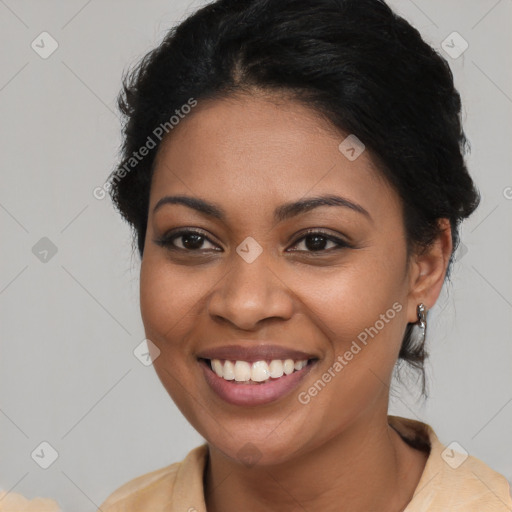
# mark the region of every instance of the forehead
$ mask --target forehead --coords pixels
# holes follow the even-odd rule
[[[296,101],[282,97],[255,94],[257,95],[240,95],[215,100],[199,101],[198,106],[176,126],[162,142],[157,155],[152,183],[150,210],[164,194],[183,193],[233,204],[244,204],[246,208],[260,208],[267,203],[274,204],[322,193],[338,193],[370,207],[386,206],[386,202],[397,202],[396,196],[374,164],[369,152],[364,150],[356,160],[351,160],[338,148],[348,135],[341,132],[315,111]]]

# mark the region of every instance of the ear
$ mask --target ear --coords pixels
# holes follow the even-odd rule
[[[441,291],[444,281],[453,246],[452,247],[451,226],[448,218],[441,218],[438,222],[441,231],[432,244],[425,249],[411,256],[410,277],[410,289],[408,297],[408,307],[407,311],[408,321],[412,323],[417,322],[417,304],[423,303],[427,311],[433,307],[437,300]]]

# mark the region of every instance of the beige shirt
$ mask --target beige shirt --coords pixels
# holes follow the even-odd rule
[[[405,439],[414,444],[430,447],[430,453],[425,467],[412,499],[403,512],[512,512],[512,503],[509,485],[506,479],[477,458],[457,452],[452,445],[445,447],[439,440],[430,426],[420,422],[390,415],[387,422]],[[203,477],[209,449],[204,443],[190,451],[184,460],[133,479],[111,494],[100,508],[100,512],[205,512]],[[46,499],[28,500],[17,494],[0,491],[0,512],[56,512],[60,510],[56,502]]]
[[[0,512],[61,512],[61,510],[55,501],[47,498],[38,498],[30,500],[17,493],[4,491],[0,491]]]
[[[430,453],[421,477],[412,499],[403,512],[512,512],[512,502],[509,485],[505,477],[494,471],[477,458],[456,451],[452,445],[447,448],[439,440],[430,426],[414,420],[389,415],[388,422],[404,438],[414,443],[430,446]],[[119,488],[100,506],[101,512],[204,512],[206,508],[204,499],[203,476],[209,448],[204,444],[190,451],[183,461],[165,467],[134,479]]]

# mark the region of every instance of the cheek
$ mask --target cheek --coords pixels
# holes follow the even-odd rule
[[[153,367],[162,384],[185,417],[194,425],[199,425],[200,421],[194,410],[194,404],[200,401],[200,397],[194,390],[194,383],[189,370],[196,360],[188,352],[188,337],[197,321],[197,307],[204,292],[204,280],[191,278],[183,271],[169,264],[169,262],[148,250],[144,255],[140,276],[140,308],[146,336],[159,348],[160,353],[153,363]]]
[[[389,248],[386,258],[378,255],[379,251],[360,249],[354,256],[349,263],[322,275],[318,272],[304,272],[300,279],[294,278],[297,285],[294,289],[304,306],[304,314],[317,325],[327,340],[326,367],[330,366],[340,358],[344,369],[335,373],[344,376],[356,387],[359,379],[366,378],[370,369],[383,380],[387,382],[397,358],[406,323],[406,305],[407,290],[404,275],[406,261],[404,248]]]
[[[299,390],[299,401],[309,412],[308,420],[312,428],[323,431],[326,437],[334,435],[360,415],[373,409],[374,405],[386,394],[391,376],[399,351],[406,321],[405,297],[407,296],[405,287],[402,283],[405,261],[397,250],[396,257],[385,259],[374,256],[371,250],[364,254],[360,254],[348,265],[322,277],[318,272],[303,276],[295,290],[305,305],[308,321],[317,325],[325,340],[326,357],[315,379]]]
[[[177,268],[161,257],[151,254],[145,254],[141,267],[140,282],[140,305],[142,318],[147,335],[153,334],[158,345],[162,344],[164,350],[170,348],[173,344],[178,346],[186,327],[197,313],[196,309],[204,297],[205,289],[204,280],[189,275],[186,270]]]
[[[295,289],[311,312],[318,316],[322,323],[332,335],[344,339],[349,335],[356,336],[366,328],[372,326],[385,314],[384,320],[396,320],[398,309],[405,308],[404,301],[407,295],[406,284],[404,277],[405,258],[395,257],[381,258],[369,251],[365,253],[361,250],[347,264],[323,274],[319,272],[306,272],[299,278],[295,277]],[[386,326],[400,322],[385,322]],[[397,301],[403,307],[393,306]],[[386,315],[389,309],[393,309]],[[379,321],[378,326],[382,327]]]

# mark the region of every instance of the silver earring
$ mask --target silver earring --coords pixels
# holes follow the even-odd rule
[[[422,332],[421,333],[421,345],[425,342],[427,325],[426,313],[426,309],[423,303],[419,303],[417,307],[417,312],[418,320],[417,324],[420,328]]]

